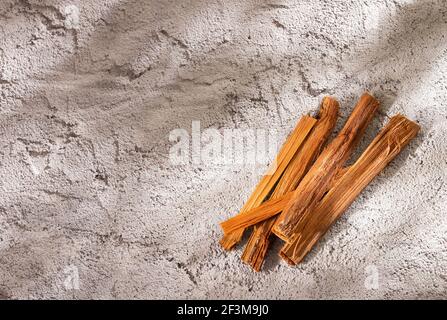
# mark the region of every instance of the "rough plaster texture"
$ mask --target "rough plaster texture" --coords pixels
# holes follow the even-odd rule
[[[0,11],[0,298],[447,298],[447,195],[446,191],[447,127],[447,3],[443,0],[312,1],[262,0],[236,1],[192,0],[188,1],[62,0],[1,0]],[[201,165],[173,166],[168,160],[170,130],[178,128],[189,129],[193,120],[201,121],[202,128],[277,128],[281,142],[302,114],[316,111],[321,98],[328,94],[338,97],[342,106],[339,129],[358,97],[367,88],[383,102],[380,114],[368,130],[359,150],[365,147],[389,116],[400,112],[421,123],[422,133],[364,192],[299,267],[289,267],[275,255],[281,244],[276,241],[261,273],[254,273],[240,261],[242,246],[231,252],[223,252],[217,243],[222,234],[217,223],[238,211],[264,169],[239,166],[225,167]],[[64,287],[71,265],[79,269],[79,291]],[[375,290],[364,286],[372,264],[379,271],[379,288]]]

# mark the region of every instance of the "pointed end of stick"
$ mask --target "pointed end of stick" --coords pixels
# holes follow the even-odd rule
[[[365,104],[372,104],[377,106],[377,108],[380,104],[380,103],[370,92],[366,91],[361,95],[359,102],[360,101]]]
[[[292,266],[296,265],[296,263],[287,256],[283,250],[282,249],[279,253],[279,256],[288,264]]]
[[[339,104],[339,103],[336,98],[335,98],[331,96],[325,96],[322,101],[322,105],[330,105],[337,106],[338,108]]]
[[[337,117],[339,109],[339,102],[334,98],[330,96],[325,96],[322,101],[319,112],[318,117],[320,119],[328,117]]]
[[[220,221],[219,225],[221,228],[224,234],[225,235],[226,235],[230,232],[227,231],[227,222],[228,220],[225,221],[221,222]]]
[[[234,247],[238,242],[232,236],[228,234],[229,235],[224,235],[224,236],[220,241],[220,243],[223,249],[228,251],[233,249]]]

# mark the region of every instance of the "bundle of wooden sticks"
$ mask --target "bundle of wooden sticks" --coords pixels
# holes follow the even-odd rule
[[[393,116],[354,164],[348,167],[344,166],[379,107],[378,101],[366,92],[361,97],[344,126],[337,136],[323,149],[324,145],[335,125],[338,114],[339,104],[334,98],[324,97],[317,117],[303,116],[280,150],[275,163],[273,174],[265,175],[261,180],[239,214],[221,223],[224,234],[221,243],[224,249],[230,250],[240,241],[245,230],[252,226],[252,232],[241,259],[256,271],[260,270],[266,254],[271,236],[275,235],[286,242],[280,251],[280,256],[291,265],[299,263],[336,220],[349,206],[374,177],[415,137],[419,130],[419,126],[402,115]]]

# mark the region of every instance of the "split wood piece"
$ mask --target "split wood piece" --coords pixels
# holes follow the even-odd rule
[[[309,116],[303,116],[300,120],[291,134],[283,145],[273,165],[269,170],[269,174],[265,175],[261,180],[250,197],[241,210],[242,213],[259,206],[267,197],[272,191],[287,166],[315,124],[317,120]],[[229,250],[241,240],[244,230],[244,228],[224,235],[220,242],[224,249]]]
[[[340,168],[344,165],[378,108],[379,104],[377,100],[367,93],[364,93],[360,99],[340,133],[322,152],[294,192],[294,197],[287,205],[279,216],[272,229],[274,234],[288,243],[293,243],[297,235],[296,230],[299,223],[306,211],[312,212],[318,202],[327,191],[334,177]]]
[[[373,178],[379,174],[400,152],[417,134],[420,128],[417,124],[400,115],[396,115],[391,119],[360,157],[346,172],[336,183],[336,184],[326,195],[314,211],[303,217],[298,226],[298,231],[299,235],[296,241],[292,244],[286,244],[282,249],[280,253],[281,257],[291,264],[299,263],[329,228],[351,204]]]
[[[325,97],[321,104],[318,117],[318,121],[299,150],[289,164],[277,185],[270,199],[276,199],[289,192],[295,190],[301,180],[320,152],[323,146],[334,127],[338,116],[339,103],[333,98],[329,97]],[[242,260],[256,271],[260,271],[265,256],[269,245],[269,239],[271,234],[271,230],[276,220],[276,216],[256,224],[248,241],[242,256]]]

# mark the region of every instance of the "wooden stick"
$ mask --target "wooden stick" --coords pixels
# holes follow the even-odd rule
[[[297,235],[296,230],[299,223],[306,211],[311,212],[327,190],[336,173],[345,163],[373,116],[379,105],[378,101],[370,95],[366,93],[363,94],[340,133],[325,149],[318,158],[297,188],[294,192],[294,196],[282,212],[273,227],[273,233],[285,241],[290,243],[294,241]]]
[[[292,133],[285,142],[277,156],[274,166],[276,166],[276,170],[272,170],[275,168],[270,168],[268,172],[273,172],[273,174],[265,175],[261,180],[250,197],[241,210],[242,213],[259,206],[267,197],[272,191],[281,176],[294,155],[309,133],[317,120],[309,116],[303,116],[300,120]],[[224,249],[228,250],[232,248],[241,240],[244,230],[243,228],[226,234],[223,237],[220,242]]]
[[[293,192],[290,192],[285,195],[276,197],[275,199],[270,199],[261,204],[260,206],[239,214],[225,221],[220,223],[220,225],[225,235],[234,233],[236,231],[243,230],[247,228],[272,217],[276,215],[282,211],[287,204],[293,197]]]
[[[390,119],[389,123],[386,125],[361,156],[346,172],[336,183],[334,187],[329,191],[314,211],[306,214],[299,223],[297,230],[298,236],[294,243],[285,245],[279,254],[290,264],[294,264],[299,263],[315,244],[325,233],[329,228],[351,204],[373,178],[381,172],[389,162],[393,160],[400,152],[417,134],[420,128],[417,124],[400,115],[396,115]]]
[[[320,152],[323,145],[333,129],[337,120],[339,105],[335,99],[330,97],[325,97],[321,104],[318,120],[316,124],[300,149],[289,164],[274,191],[270,199],[277,199],[289,192],[295,190],[303,177]],[[271,234],[271,230],[276,220],[276,216],[267,220],[257,223],[254,228],[248,242],[242,255],[242,260],[256,271],[260,271],[266,253],[269,245],[269,238]],[[246,226],[250,225],[255,220],[246,220]],[[228,225],[228,220],[226,225],[224,222],[223,227],[231,228],[231,223]],[[273,212],[277,213],[275,205],[273,205]],[[268,201],[272,204],[275,202]],[[264,214],[270,212],[268,210]]]

